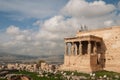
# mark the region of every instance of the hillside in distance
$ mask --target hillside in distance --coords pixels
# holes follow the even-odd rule
[[[27,60],[36,59],[39,57],[25,55],[12,54],[10,53],[0,52],[0,62],[17,62],[25,60],[23,61]]]
[[[56,64],[60,64],[63,63],[63,57],[64,59],[63,55],[46,55],[36,56],[22,55],[14,54],[10,53],[0,52],[0,63],[10,63],[23,62],[36,62],[40,60],[44,60],[48,63]]]

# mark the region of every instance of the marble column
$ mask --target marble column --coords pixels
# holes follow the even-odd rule
[[[92,42],[88,41],[88,48],[87,53],[90,54],[91,52],[91,43]]]
[[[97,52],[97,46],[95,41],[94,44],[93,53],[96,54]]]
[[[75,51],[74,47],[75,49],[74,43],[75,42],[71,42],[71,55],[74,55],[74,49]]]
[[[77,42],[75,45],[75,55],[78,55],[78,53]]]
[[[73,46],[71,42],[70,51],[70,55],[72,55],[73,50],[72,46]]]
[[[79,55],[82,55],[82,44],[80,40],[79,45]]]
[[[72,49],[73,47],[72,55],[75,55],[75,43],[73,41],[72,45],[73,45]]]
[[[68,43],[66,41],[65,46],[65,55],[68,55]]]

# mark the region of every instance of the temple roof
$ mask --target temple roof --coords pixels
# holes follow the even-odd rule
[[[65,42],[72,42],[85,41],[92,41],[101,42],[102,40],[102,38],[97,36],[91,35],[87,35],[85,36],[81,36],[68,38],[64,38]]]

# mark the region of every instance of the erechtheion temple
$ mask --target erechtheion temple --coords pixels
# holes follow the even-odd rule
[[[120,72],[120,68],[119,70],[120,64],[120,26],[113,26],[115,27],[101,29],[95,30],[82,31],[78,31],[75,37],[67,38],[63,39],[65,40],[65,50],[64,59],[64,63],[61,67],[60,69],[63,70],[75,71],[86,72],[91,72],[101,70],[106,70],[111,71]]]

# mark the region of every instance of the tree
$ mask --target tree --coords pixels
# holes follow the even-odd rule
[[[38,68],[41,67],[41,63],[45,63],[47,61],[43,60],[39,60],[37,63],[37,66]]]

